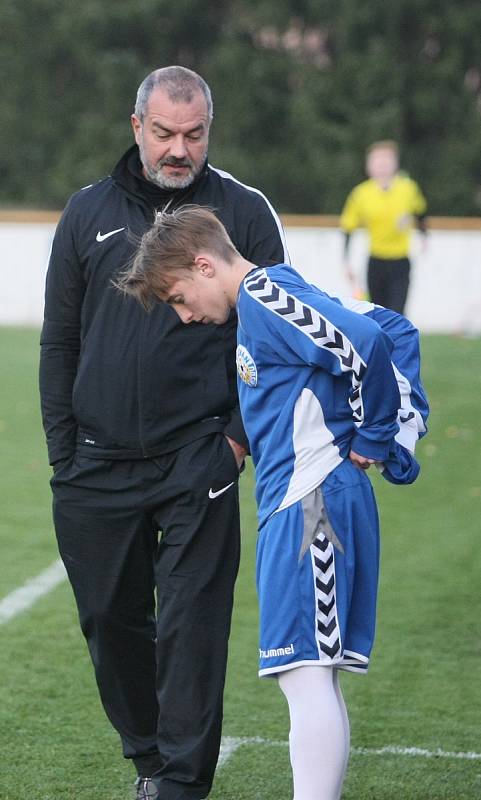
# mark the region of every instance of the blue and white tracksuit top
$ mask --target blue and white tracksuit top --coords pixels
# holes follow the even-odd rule
[[[260,528],[273,513],[300,500],[316,487],[348,456],[351,449],[361,455],[384,463],[384,477],[395,483],[408,483],[416,478],[420,468],[412,455],[416,440],[425,433],[428,406],[419,376],[419,344],[417,331],[407,319],[387,309],[365,302],[333,298],[307,282],[290,266],[279,265],[265,269],[255,269],[246,276],[240,287],[237,304],[238,324],[237,370],[241,411],[256,470],[256,495]]]

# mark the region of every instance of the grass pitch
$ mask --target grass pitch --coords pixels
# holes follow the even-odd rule
[[[412,487],[394,487],[373,475],[381,516],[383,544],[377,639],[368,676],[344,675],[342,681],[350,714],[353,752],[342,800],[473,800],[481,796],[481,751],[480,713],[481,701],[480,541],[481,499],[481,431],[479,423],[479,399],[481,395],[481,340],[431,336],[423,338],[423,373],[431,404],[430,434],[419,446],[422,475]],[[133,770],[121,757],[116,733],[109,726],[100,707],[85,644],[81,637],[70,589],[66,582],[26,612],[0,627],[0,800],[28,797],[34,800],[127,800],[132,797]],[[49,470],[40,422],[37,387],[38,331],[0,328],[0,365],[2,381],[0,396],[0,542],[0,600],[58,558],[50,517]],[[288,719],[284,701],[275,683],[257,678],[257,615],[254,578],[254,556],[256,532],[252,469],[242,477],[243,519],[243,557],[237,588],[226,695],[224,736],[263,740],[242,744],[218,771],[211,800],[287,800],[292,797],[287,744]]]

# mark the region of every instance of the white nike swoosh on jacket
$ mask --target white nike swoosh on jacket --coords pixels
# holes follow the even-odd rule
[[[98,242],[102,242],[106,239],[115,234],[124,230],[125,230],[125,227],[124,227],[102,234],[99,230],[96,237],[96,241]]]

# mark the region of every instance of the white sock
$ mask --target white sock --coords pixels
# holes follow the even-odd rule
[[[301,666],[278,674],[279,684],[288,702],[290,715],[291,727],[289,738],[290,754],[294,785],[294,800],[339,800],[349,755],[349,723],[346,709],[337,678],[337,670],[331,667],[315,666]]]
[[[348,764],[350,752],[350,725],[346,706],[339,681],[339,669],[333,669],[333,681],[334,687],[343,719],[345,751],[345,759],[341,787],[344,780]]]

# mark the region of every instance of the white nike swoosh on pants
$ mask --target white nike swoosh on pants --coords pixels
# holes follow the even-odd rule
[[[226,486],[219,490],[215,492],[210,487],[209,492],[209,497],[210,499],[214,499],[225,492],[226,491],[232,486],[233,486],[235,482],[233,481]]]

